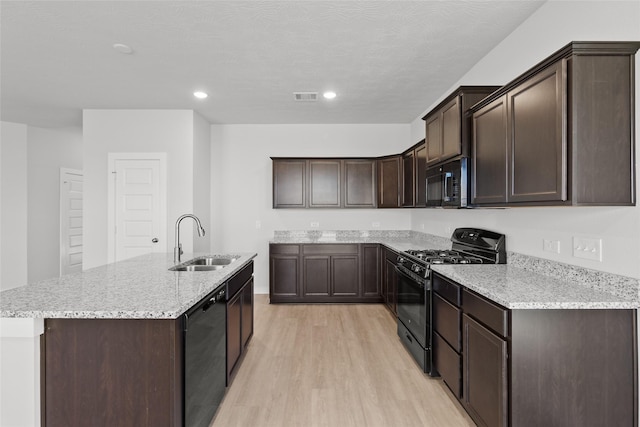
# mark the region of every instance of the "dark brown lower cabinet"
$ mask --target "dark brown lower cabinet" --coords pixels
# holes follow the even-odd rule
[[[301,274],[302,270],[300,256],[301,245],[293,244],[270,244],[270,256],[269,260],[270,266],[270,275],[269,279],[270,287],[270,298],[271,302],[282,302],[299,300],[301,297]]]
[[[382,302],[382,296],[380,292],[379,267],[379,245],[349,244],[270,244],[270,303],[318,303],[327,302],[331,303],[342,302],[349,303]]]
[[[226,360],[227,376],[227,386],[230,385],[237,371],[249,340],[253,333],[253,318],[254,298],[253,294],[254,282],[253,276],[249,275],[248,271],[244,270],[229,280],[227,288],[228,295],[227,306],[227,356]]]
[[[479,426],[492,427],[508,426],[507,356],[507,342],[465,314],[462,321],[463,333],[463,403],[466,409],[474,420]]]
[[[625,309],[507,309],[434,272],[432,281],[434,292],[434,361],[436,369],[477,425],[493,427],[506,426],[638,426],[638,402],[636,310]],[[462,390],[457,390],[458,378],[462,378]]]
[[[381,279],[380,274],[381,246],[377,244],[365,244],[361,246],[362,264],[362,294],[364,297],[379,298],[381,297]]]

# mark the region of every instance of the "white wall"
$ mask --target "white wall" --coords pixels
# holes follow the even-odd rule
[[[82,132],[80,128],[57,129],[46,129],[34,127],[28,127],[27,133],[28,145],[28,238],[27,243],[29,259],[38,261],[28,263],[28,283],[59,276],[60,246],[60,195],[59,180],[60,168],[82,169]]]
[[[460,210],[412,210],[412,229],[448,237],[453,228],[461,226],[473,226],[489,228],[506,234],[508,250],[583,266],[589,268],[640,278],[640,207],[615,207],[603,208],[560,207],[556,208],[514,208],[502,210],[490,209]],[[442,94],[442,99],[459,85],[492,84],[504,85],[572,40],[640,40],[640,1],[617,2],[613,1],[551,1],[546,3],[527,20],[480,61],[446,93]],[[571,255],[572,236],[603,238],[603,262],[581,260]],[[560,240],[562,253],[556,254],[542,251],[542,239]],[[424,135],[424,123],[420,118],[422,114],[411,125],[412,141]],[[640,95],[640,55],[636,55],[636,105]],[[636,141],[639,141],[640,109],[636,108]],[[434,103],[425,113],[438,104]]]
[[[244,252],[253,251],[259,253],[255,263],[256,293],[268,293],[268,242],[273,236],[274,230],[294,230],[309,229],[312,221],[321,223],[319,229],[327,230],[344,229],[370,229],[374,221],[380,223],[380,229],[411,229],[410,215],[404,209],[350,209],[346,210],[302,209],[272,209],[272,171],[270,157],[320,157],[324,156],[341,157],[363,157],[399,153],[410,146],[409,125],[212,125],[212,202],[214,207],[212,218],[212,249],[217,252],[239,251]],[[261,228],[256,228],[256,221],[261,222]]]
[[[183,213],[190,213],[193,209],[193,149],[194,115],[192,110],[83,110],[83,131],[84,199],[83,203],[84,225],[84,250],[83,269],[89,268],[107,263],[107,180],[109,175],[107,168],[107,156],[109,152],[119,153],[130,152],[167,152],[167,234],[166,251],[172,253],[174,244],[173,240],[175,220]],[[192,251],[193,239],[192,233],[187,231],[191,225],[184,220],[181,238],[185,253]]]
[[[211,221],[211,126],[202,116],[194,112],[193,135],[193,142],[194,146],[193,153],[193,213],[199,218],[205,229],[206,233],[204,237],[198,236],[196,230],[193,231],[193,248],[194,252],[207,252],[211,250],[211,229],[208,225]]]
[[[5,122],[0,122],[0,204],[2,211],[0,218],[0,290],[5,290],[27,284],[27,125]]]

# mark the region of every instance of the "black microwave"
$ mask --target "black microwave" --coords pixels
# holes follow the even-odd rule
[[[427,169],[426,178],[426,203],[428,207],[467,207],[468,203],[468,158],[465,157],[437,166]]]

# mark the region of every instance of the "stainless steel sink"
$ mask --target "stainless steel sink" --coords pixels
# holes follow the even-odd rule
[[[175,271],[215,271],[224,268],[237,259],[238,258],[232,257],[205,256],[192,259],[172,267],[168,270]]]
[[[218,270],[222,269],[226,267],[226,265],[182,265],[180,266],[175,266],[169,269],[173,271],[211,271]]]
[[[201,258],[197,258],[186,262],[187,265],[216,266],[225,266],[236,260],[236,258],[230,258],[208,257],[203,257]]]

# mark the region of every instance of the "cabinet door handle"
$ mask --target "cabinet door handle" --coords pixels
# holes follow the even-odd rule
[[[410,343],[413,343],[413,340],[411,336],[409,335],[411,334],[406,333],[405,335],[407,339]]]

